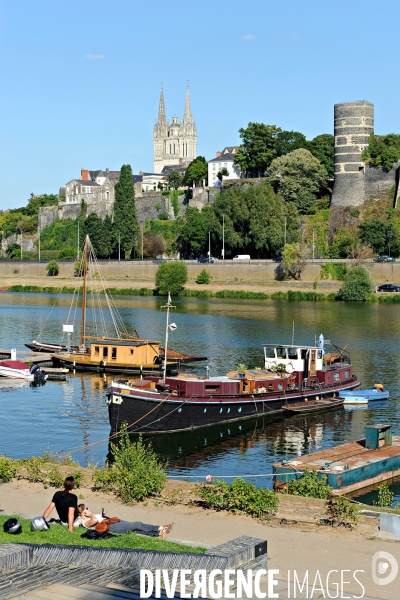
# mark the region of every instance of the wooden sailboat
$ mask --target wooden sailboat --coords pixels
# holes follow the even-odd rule
[[[165,362],[168,374],[177,372],[180,364],[197,360],[204,360],[204,358],[191,356],[169,349],[167,355],[165,349],[158,340],[147,339],[130,335],[125,331],[121,333],[120,329],[124,326],[109,293],[104,287],[103,291],[112,319],[116,333],[116,337],[111,337],[107,334],[92,336],[86,335],[87,282],[88,262],[88,253],[96,260],[89,237],[86,237],[82,260],[83,279],[80,332],[80,339],[79,346],[72,346],[68,343],[59,345],[42,343],[35,341],[25,345],[34,350],[42,351],[46,350],[52,352],[52,360],[55,365],[80,370],[147,375],[161,373]],[[104,326],[104,316],[101,320]],[[97,274],[99,268],[96,264]]]

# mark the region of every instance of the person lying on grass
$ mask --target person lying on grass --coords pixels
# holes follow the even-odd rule
[[[134,532],[142,535],[146,535],[152,537],[160,537],[165,538],[172,528],[173,523],[161,526],[147,524],[137,521],[138,522],[121,521],[109,524],[109,531],[112,533],[122,534],[130,532]],[[78,506],[75,514],[74,527],[81,526],[87,528],[92,527],[108,518],[103,511],[102,514],[93,514],[83,503]]]

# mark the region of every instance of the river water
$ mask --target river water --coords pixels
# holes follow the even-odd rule
[[[216,476],[247,476],[259,485],[271,485],[272,464],[276,461],[364,437],[364,429],[367,424],[392,423],[393,434],[400,435],[400,356],[399,349],[400,329],[399,306],[376,303],[303,302],[181,298],[173,300],[176,307],[172,320],[178,325],[169,342],[178,350],[207,357],[211,375],[228,372],[242,361],[251,367],[263,365],[262,343],[291,343],[294,329],[294,343],[311,344],[320,333],[342,348],[348,346],[355,372],[365,388],[381,382],[391,392],[389,401],[371,403],[365,407],[348,407],[336,412],[299,418],[250,421],[203,429],[188,433],[162,435],[152,438],[155,451],[169,459],[169,476],[201,478],[209,474]],[[48,382],[42,387],[30,387],[27,383],[0,379],[0,453],[14,458],[46,453],[69,453],[83,465],[103,464],[108,452],[109,425],[105,401],[106,378],[95,374],[71,374],[66,382]],[[0,295],[0,349],[24,349],[24,343],[36,340],[59,342],[70,310],[71,295],[4,293]],[[142,337],[164,339],[165,315],[161,310],[162,300],[151,297],[116,297],[115,301],[123,321],[130,331],[137,330]],[[392,489],[400,501],[400,483],[393,483]],[[375,491],[366,497],[370,503],[376,496]],[[94,322],[90,312],[88,318],[89,328]],[[197,365],[195,370],[204,372],[204,367]],[[105,310],[104,320],[111,320]],[[76,332],[72,342],[78,341]]]

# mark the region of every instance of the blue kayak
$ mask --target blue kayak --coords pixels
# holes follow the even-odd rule
[[[361,397],[371,401],[376,400],[386,400],[389,396],[389,392],[384,390],[373,388],[374,389],[360,390],[355,390],[349,391],[343,390],[339,393],[339,397],[344,398],[356,397],[359,398]]]

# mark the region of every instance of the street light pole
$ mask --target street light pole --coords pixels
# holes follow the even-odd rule
[[[315,246],[314,242],[315,238],[315,231],[313,228],[312,249],[312,260],[314,263],[315,250]]]
[[[209,254],[209,261],[211,258],[211,235],[212,229],[210,229],[209,232],[209,251],[208,256]]]
[[[80,256],[79,247],[79,233],[80,235],[79,226],[79,221],[78,219],[78,223],[77,240],[77,260],[79,260],[79,254]]]
[[[40,264],[41,260],[41,255],[40,238],[40,226],[38,229],[38,261]]]
[[[118,238],[118,262],[120,262],[120,233],[119,231]]]
[[[21,247],[21,262],[23,259],[23,249],[22,244],[23,240],[22,235],[22,229],[20,230],[21,236],[21,241],[20,239]]]
[[[225,249],[224,232],[224,219],[225,215],[224,213],[222,214],[223,218],[223,247],[222,249],[223,261],[225,264]]]
[[[143,245],[144,229],[144,222],[142,222],[142,228],[141,245],[141,259],[143,262]]]

